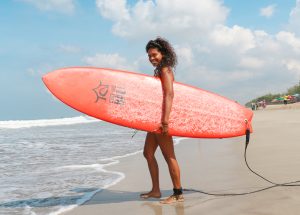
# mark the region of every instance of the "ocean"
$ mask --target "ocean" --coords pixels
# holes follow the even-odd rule
[[[7,215],[23,214],[24,215],[41,215],[48,214],[55,215],[67,210],[71,209],[83,203],[92,197],[95,193],[112,185],[117,183],[125,177],[124,173],[107,171],[105,168],[118,163],[120,158],[142,152],[146,132],[139,131],[132,139],[135,130],[115,125],[85,116],[77,116],[79,117],[56,119],[13,121],[0,121],[0,214]]]

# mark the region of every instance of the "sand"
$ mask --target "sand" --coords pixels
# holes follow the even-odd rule
[[[161,205],[156,199],[146,200],[139,199],[139,194],[150,189],[151,184],[146,162],[141,153],[130,157],[123,158],[119,164],[110,167],[109,170],[122,172],[126,174],[126,178],[119,183],[98,193],[89,201],[73,210],[63,213],[68,215],[97,214],[121,214],[125,215],[140,214],[150,215],[173,214],[179,215],[196,214],[223,214],[247,214],[252,215],[259,214],[286,215],[299,214],[300,208],[300,187],[278,187],[250,195],[221,197],[192,192],[185,192],[185,202],[168,205]],[[196,189],[208,192],[221,193],[236,193],[252,191],[270,186],[270,184],[264,181],[249,171],[244,162],[244,147],[245,137],[213,140],[203,139],[184,139],[175,148],[181,171],[183,187]],[[263,110],[255,111],[253,122],[254,132],[251,136],[250,144],[247,151],[248,163],[253,169],[272,181],[279,183],[300,180],[300,173],[299,169],[300,163],[300,113],[299,104],[285,106],[281,108],[270,106]],[[166,197],[172,193],[172,185],[167,168],[159,149],[156,154],[160,168],[160,178],[163,197]]]

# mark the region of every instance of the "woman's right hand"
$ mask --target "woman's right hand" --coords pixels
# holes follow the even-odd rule
[[[160,128],[161,133],[164,135],[168,135],[168,123],[161,123]]]

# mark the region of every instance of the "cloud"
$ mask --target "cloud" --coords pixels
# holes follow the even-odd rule
[[[271,5],[270,5],[266,7],[260,9],[260,15],[268,18],[272,17],[275,12],[276,6],[275,4]]]
[[[188,0],[184,1],[180,0],[172,0],[172,3],[168,0],[151,0],[145,1],[141,0],[131,7],[127,4],[126,0],[111,1],[107,0],[97,0],[96,3],[101,15],[105,18],[112,20],[114,22],[112,30],[114,34],[122,37],[131,38],[139,37],[142,35],[151,35],[155,32],[161,35],[171,35],[177,33],[181,33],[185,30],[186,36],[195,36],[196,32],[199,35],[218,23],[224,23],[228,14],[229,10],[223,6],[221,1],[215,0],[200,0],[196,1],[192,0]],[[118,6],[114,5],[119,2]]]
[[[300,38],[297,38],[294,33],[283,31],[279,32],[276,36],[277,40],[282,43],[285,44],[289,45],[290,47],[291,48],[295,50],[296,52],[300,52]]]
[[[289,17],[288,29],[291,31],[292,31],[299,36],[300,36],[300,0],[297,0],[296,3],[295,7],[291,10]]]
[[[206,40],[200,40],[195,43],[190,41],[189,46],[191,48],[190,52],[193,53],[192,64],[183,63],[186,65],[179,64],[177,74],[180,80],[223,95],[238,101],[242,103],[261,95],[272,92],[272,93],[283,92],[300,78],[299,73],[300,58],[299,45],[299,38],[292,33],[283,31],[273,35],[260,30],[252,30],[239,26],[230,27],[222,25],[218,25],[207,36]]]
[[[191,48],[189,47],[183,47],[177,46],[176,48],[175,46],[175,51],[177,54],[178,59],[179,63],[186,65],[190,65],[193,64],[193,58],[194,60],[193,53],[193,52]]]
[[[66,14],[71,14],[74,12],[75,8],[74,0],[42,0],[44,1],[38,0],[20,0],[22,1],[33,5],[39,9],[43,11],[55,11]]]
[[[84,57],[83,60],[86,63],[91,66],[106,68],[119,69],[130,70],[134,70],[135,66],[134,65],[130,65],[127,61],[126,58],[122,57],[117,53],[111,54],[106,54],[98,53],[93,56]]]
[[[241,67],[244,68],[258,69],[263,67],[264,65],[264,61],[258,58],[254,57],[245,57],[241,59],[240,64]]]
[[[295,74],[295,77],[296,75],[299,79],[300,77],[300,61],[295,59],[291,59],[287,60],[283,62],[286,66],[288,70]]]
[[[243,53],[244,52],[255,47],[255,39],[253,34],[251,30],[241,27],[236,25],[231,28],[223,25],[218,25],[211,34],[211,38],[213,42],[217,45],[227,47],[233,48],[239,52]]]
[[[129,13],[128,9],[126,7],[126,0],[96,0],[96,4],[101,14],[104,18],[110,19],[114,21],[127,20],[128,20],[130,16]]]
[[[256,46],[260,49],[260,53],[267,53],[271,52],[276,53],[279,51],[280,47],[280,46],[274,37],[274,36],[269,34],[264,31],[260,30],[257,30],[252,33],[254,33]]]

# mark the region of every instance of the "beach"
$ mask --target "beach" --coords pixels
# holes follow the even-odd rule
[[[141,152],[131,156],[121,158],[118,164],[109,166],[105,170],[124,173],[125,178],[116,184],[98,192],[88,201],[72,210],[66,211],[63,215],[100,214],[153,214],[157,215],[166,214],[184,215],[189,214],[273,214],[298,214],[300,209],[300,187],[277,187],[252,194],[236,196],[217,196],[194,192],[184,192],[185,202],[168,205],[161,205],[157,199],[144,200],[139,198],[139,193],[151,190],[151,183],[146,161]],[[250,172],[244,163],[245,136],[234,138],[213,140],[207,139],[181,139],[175,148],[176,154],[181,170],[181,175],[183,188],[200,190],[206,192],[223,194],[224,193],[239,193],[255,191],[272,185]],[[253,126],[254,132],[251,136],[247,152],[247,159],[251,168],[273,182],[282,183],[300,180],[300,158],[299,154],[300,150],[300,109],[298,103],[285,106],[269,106],[265,109],[254,112]],[[167,167],[159,149],[156,154],[160,169],[160,183],[163,199],[172,194],[172,185]]]

